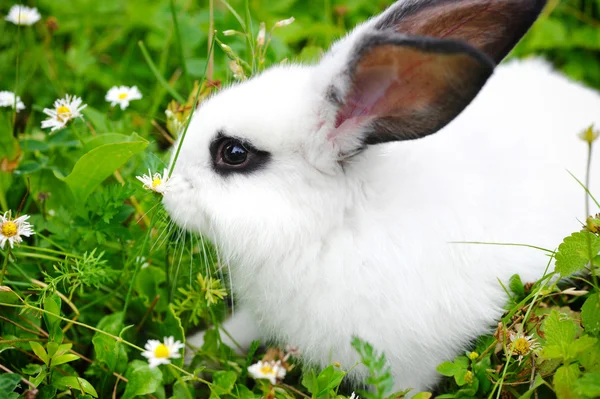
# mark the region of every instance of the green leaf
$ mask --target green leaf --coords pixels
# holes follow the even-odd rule
[[[439,365],[436,370],[443,375],[450,377],[452,377],[460,374],[466,372],[469,366],[469,359],[464,356],[459,356],[452,362],[445,362]]]
[[[14,374],[5,373],[0,375],[0,393],[4,393],[13,392],[19,383],[21,379],[20,375]]]
[[[130,364],[125,375],[125,376],[129,381],[123,394],[120,399],[130,399],[136,396],[141,395],[152,394],[159,388],[162,378],[162,374],[159,368],[150,369],[148,363],[138,360],[133,360]]]
[[[108,177],[116,170],[125,164],[130,157],[146,148],[148,144],[146,140],[134,133],[129,141],[118,142],[102,145],[91,150],[82,156],[75,165],[71,173],[64,180],[70,188],[77,201],[84,202],[92,191],[104,180]]]
[[[48,365],[49,361],[49,357],[45,349],[38,343],[34,341],[30,341],[29,343],[34,353],[47,365]]]
[[[432,393],[426,392],[421,392],[412,397],[412,399],[429,399],[432,397]]]
[[[48,370],[46,365],[43,365],[40,370],[39,374],[35,377],[34,378],[30,378],[30,381],[37,387],[43,382],[48,374]]]
[[[83,149],[86,153],[94,149],[103,145],[117,143],[136,141],[140,141],[136,139],[140,136],[134,135],[130,136],[118,133],[108,133],[95,136],[91,137],[84,141],[83,145]]]
[[[545,382],[543,378],[542,378],[540,374],[536,374],[533,385],[532,384],[531,388],[522,395],[521,395],[519,399],[529,399],[535,393],[536,389],[545,384]]]
[[[20,301],[18,295],[8,287],[5,287],[9,289],[5,292],[4,290],[0,291],[0,303],[8,304],[12,304],[17,303]]]
[[[572,364],[568,366],[562,366],[557,369],[553,379],[554,388],[558,399],[580,399],[575,392],[575,383],[578,378],[580,374],[579,368],[578,364]]]
[[[341,382],[345,375],[343,371],[333,368],[335,367],[331,365],[321,371],[317,378],[317,382],[319,389],[317,393],[317,398],[328,393],[333,389],[339,386]]]
[[[457,367],[453,362],[443,362],[443,363],[437,366],[436,370],[441,374],[448,377],[452,377],[457,373],[461,371],[461,368]]]
[[[577,358],[577,359],[580,364],[587,372],[600,373],[600,342],[597,342],[594,347],[585,352],[580,353]]]
[[[51,364],[54,366],[67,363],[76,360],[80,359],[80,357],[76,355],[72,354],[66,354],[53,358]]]
[[[232,371],[216,371],[213,376],[213,389],[217,395],[224,395],[230,393],[233,388],[237,378],[237,374]]]
[[[45,385],[39,389],[38,394],[35,399],[52,399],[56,398],[57,388],[53,386],[49,385]]]
[[[67,377],[62,377],[53,383],[60,389],[64,387],[80,390],[83,393],[88,394],[96,398],[99,396],[93,386],[86,380],[82,378],[78,377],[70,376],[65,376]]]
[[[54,342],[58,343],[62,342],[64,335],[60,326],[61,319],[48,313],[43,313],[43,317],[48,331],[50,340]],[[55,293],[51,295],[47,296],[44,300],[44,310],[57,315],[61,315],[61,300],[59,296]]]
[[[303,374],[301,383],[311,394],[316,395],[319,389],[316,373],[315,373],[314,369],[311,369],[307,371],[305,370]]]
[[[128,360],[128,356],[124,345],[118,342],[114,339],[101,333],[95,333],[92,340],[97,361],[106,364],[110,370],[120,373],[124,372],[127,366]],[[118,336],[123,328],[122,318],[124,313],[118,312],[111,315],[103,317],[98,324],[97,328],[108,333]]]
[[[596,398],[600,397],[600,373],[586,373],[579,379],[575,383],[575,389],[578,394],[582,396],[584,395],[592,398]]]
[[[586,335],[580,337],[569,346],[569,356],[567,360],[576,358],[578,354],[582,353],[587,352],[597,343],[597,339]]]
[[[378,354],[370,344],[357,337],[354,337],[351,344],[359,354],[362,362],[367,368],[369,372],[369,376],[366,381],[367,384],[372,385],[374,389],[370,392],[362,392],[362,396],[366,399],[383,399],[387,397],[393,388],[394,384],[390,368],[386,361],[385,354]]]
[[[88,105],[82,112],[86,119],[90,120],[96,129],[96,130],[100,132],[104,132],[108,131],[108,126],[107,121],[106,114],[95,109]]]
[[[563,276],[568,276],[584,269],[587,264],[591,262],[600,250],[600,238],[594,234],[586,231],[582,231],[574,233],[570,236],[565,238],[562,244],[559,245],[558,251],[555,256],[556,260],[555,266],[555,270]]]
[[[516,295],[517,297],[521,298],[525,296],[525,293],[524,286],[520,277],[517,273],[510,278],[509,283],[509,287],[512,293]]]
[[[558,312],[557,310],[553,310],[544,322],[544,329],[546,340],[549,345],[560,345],[558,346],[566,345],[574,341],[577,332],[577,328],[573,320],[567,316]]]
[[[245,386],[239,384],[235,386],[235,390],[234,391],[239,399],[259,399],[261,396],[254,393],[248,388]]]
[[[585,302],[582,307],[581,314],[582,323],[587,333],[596,334],[600,333],[600,294],[597,293],[590,296]]]
[[[178,380],[173,386],[173,395],[170,399],[194,399],[198,397],[195,392],[195,390],[190,384],[186,384]]]

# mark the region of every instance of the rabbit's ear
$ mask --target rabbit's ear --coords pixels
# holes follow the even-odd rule
[[[326,85],[325,92],[326,101],[334,107],[335,125],[327,137],[336,141],[342,153],[350,153],[360,145],[420,138],[436,132],[450,122],[473,100],[492,73],[495,66],[511,49],[532,24],[546,1],[540,0],[401,0],[375,19],[359,27],[346,38],[334,46],[324,59],[318,72]]]
[[[345,71],[337,76],[327,90],[326,98],[335,108],[335,124],[328,137],[336,142],[342,153],[348,153],[365,144],[375,144],[390,141],[416,139],[434,133],[455,118],[474,98],[492,73],[495,65],[489,57],[466,44],[457,41],[374,32],[365,35],[358,41]]]
[[[393,30],[399,33],[413,35],[434,37],[442,39],[453,39],[463,41],[485,53],[499,63],[517,43],[535,21],[546,3],[546,0],[400,0],[371,22],[371,26],[377,30]]]

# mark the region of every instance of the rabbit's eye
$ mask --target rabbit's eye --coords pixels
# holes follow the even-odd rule
[[[227,175],[233,173],[250,173],[264,167],[271,157],[268,152],[258,150],[249,142],[237,138],[226,136],[223,132],[219,132],[216,138],[212,141],[209,149],[212,157],[214,170],[221,175]]]
[[[248,158],[248,153],[247,149],[243,145],[243,144],[235,140],[226,140],[221,146],[221,150],[220,150],[223,161],[227,164],[233,166],[238,166],[244,163]]]

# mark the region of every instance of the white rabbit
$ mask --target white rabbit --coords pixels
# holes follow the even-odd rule
[[[546,2],[542,0],[406,0],[396,2],[385,13],[361,25],[334,46],[318,65],[279,65],[241,84],[228,87],[203,103],[194,115],[173,173],[176,177],[164,198],[165,207],[179,225],[207,236],[218,248],[222,261],[230,266],[234,292],[240,308],[226,326],[244,346],[257,337],[299,347],[304,362],[324,367],[337,360],[345,367],[352,367],[358,358],[350,343],[356,334],[386,354],[399,389],[429,390],[439,379],[435,366],[461,353],[480,335],[491,331],[502,313],[507,298],[499,282],[518,272],[526,282],[541,276],[549,261],[545,253],[527,248],[455,243],[469,241],[531,244],[554,250],[565,235],[582,227],[585,193],[567,170],[584,179],[587,145],[575,136],[593,121],[600,122],[600,95],[555,73],[541,60],[514,61],[493,69],[531,26]],[[360,366],[354,375],[357,382],[365,375]],[[201,344],[200,335],[187,342]]]

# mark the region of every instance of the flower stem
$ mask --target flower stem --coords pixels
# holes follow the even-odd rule
[[[142,266],[143,262],[135,262],[137,263],[132,277],[129,286],[123,309],[123,321],[124,321],[131,297],[131,296],[137,275]],[[152,233],[152,230],[157,218],[158,212],[159,211],[155,211],[151,220],[147,231],[141,248],[138,256],[144,253],[147,244]],[[137,258],[132,259],[138,259]]]
[[[168,176],[170,178],[173,172],[175,166],[188,130],[188,129],[196,108],[202,85],[199,85],[190,114],[186,123],[185,128],[179,140],[178,146],[171,166],[170,165]],[[211,62],[207,61],[204,72],[202,80],[203,82],[206,78],[206,74],[210,63]],[[215,40],[215,36],[213,36],[213,40],[209,50],[209,55],[213,50]],[[183,104],[185,101],[179,101]]]
[[[9,257],[11,254],[12,249],[9,247],[4,259],[2,270],[2,272],[0,276],[0,286],[2,286],[6,272],[7,268],[8,262]]]

